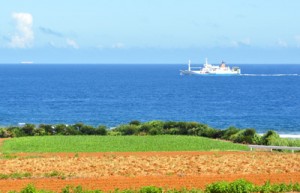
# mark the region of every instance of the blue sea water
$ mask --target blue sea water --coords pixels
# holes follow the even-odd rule
[[[66,123],[70,124],[81,122],[86,124],[97,125],[103,124],[111,127],[134,120],[147,121],[153,120],[194,121],[202,122],[216,128],[226,128],[230,126],[235,126],[241,128],[255,128],[259,133],[272,129],[284,134],[300,134],[300,65],[239,65],[244,76],[212,76],[208,77],[198,76],[179,76],[179,69],[187,69],[186,65],[89,65],[85,64],[79,65],[32,65],[22,64],[8,65],[1,64],[0,69],[0,125],[15,125],[21,122],[38,124],[43,123],[53,124],[58,123]]]

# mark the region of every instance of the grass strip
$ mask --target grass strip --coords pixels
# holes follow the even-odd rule
[[[5,153],[32,152],[37,152],[41,153],[46,152],[116,152],[138,152],[161,151],[221,151],[236,150],[241,151],[249,150],[249,148],[243,145],[217,140],[202,137],[194,136],[166,135],[159,135],[157,136],[42,136],[28,137],[14,138],[5,141],[2,147],[2,152]]]
[[[33,175],[30,173],[14,173],[10,174],[0,174],[0,179],[20,179],[25,178],[29,178]]]

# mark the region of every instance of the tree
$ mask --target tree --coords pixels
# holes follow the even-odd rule
[[[98,126],[95,130],[95,134],[98,135],[107,135],[107,127],[103,125]]]
[[[134,120],[132,121],[128,124],[133,125],[138,125],[136,126],[141,125],[141,122],[137,120]]]
[[[274,145],[276,141],[280,140],[280,136],[274,131],[272,130],[270,130],[266,132],[261,138],[261,143],[264,145]]]
[[[39,127],[39,129],[44,129],[45,133],[45,135],[53,135],[54,133],[54,126],[46,124],[40,124]]]
[[[24,133],[25,135],[29,136],[33,136],[35,132],[35,125],[31,124],[25,124],[21,129]]]
[[[84,135],[95,135],[96,133],[96,129],[94,127],[87,125],[82,125],[79,129],[80,133]]]

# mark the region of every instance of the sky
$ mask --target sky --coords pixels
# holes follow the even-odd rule
[[[206,57],[213,63],[218,63],[222,60],[235,64],[300,64],[300,0],[294,0],[285,1],[279,0],[266,1],[256,0],[228,0],[224,1],[216,0],[205,1],[199,0],[80,0],[73,1],[68,0],[0,0],[0,63],[19,63],[23,61],[31,61],[35,63],[82,63],[105,64],[123,63],[144,64],[177,64],[186,63],[190,59],[195,63],[203,63]]]

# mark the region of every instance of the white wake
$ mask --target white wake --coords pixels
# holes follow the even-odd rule
[[[300,76],[300,74],[241,74],[241,76]]]

